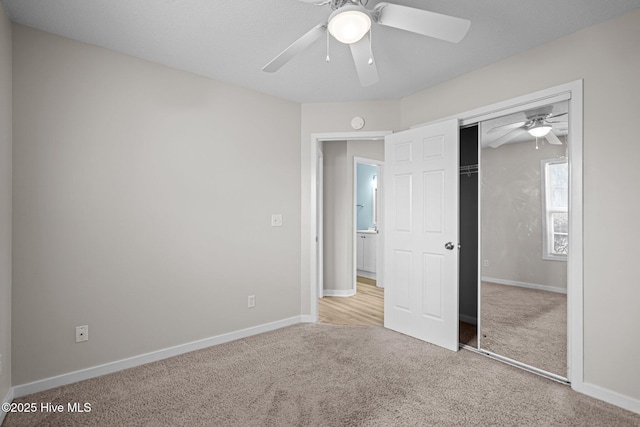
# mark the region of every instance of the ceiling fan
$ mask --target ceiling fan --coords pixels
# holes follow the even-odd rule
[[[383,25],[455,43],[462,40],[470,28],[470,21],[465,19],[400,5],[384,2],[378,3],[372,10],[365,7],[370,0],[299,0],[299,1],[320,6],[329,6],[333,11],[329,16],[327,21],[314,27],[294,42],[271,61],[263,67],[263,71],[274,72],[278,70],[296,55],[304,50],[325,34],[328,42],[329,34],[341,42],[349,45],[359,78],[362,86],[371,86],[379,80],[376,66],[372,56],[370,31],[372,22]]]
[[[553,132],[553,125],[560,123],[567,123],[566,120],[552,121],[549,119],[554,119],[569,114],[565,112],[557,114],[553,114],[549,112],[534,111],[536,112],[526,112],[526,120],[494,127],[488,130],[487,134],[503,131],[509,131],[492,142],[488,144],[489,147],[496,148],[528,132],[532,136],[538,138],[544,137],[550,144],[561,145],[562,143],[558,137]]]

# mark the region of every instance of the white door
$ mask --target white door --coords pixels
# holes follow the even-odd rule
[[[458,350],[458,205],[459,132],[457,120],[453,119],[385,136],[385,169],[384,174],[385,190],[384,279],[385,287],[384,310],[384,326],[397,331],[454,351]]]

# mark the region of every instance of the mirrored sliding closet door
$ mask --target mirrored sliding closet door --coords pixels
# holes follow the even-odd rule
[[[479,163],[480,257],[478,347],[483,351],[562,377],[567,377],[567,274],[568,232],[568,160],[567,139],[568,103],[565,101],[524,111],[480,123],[480,159]]]

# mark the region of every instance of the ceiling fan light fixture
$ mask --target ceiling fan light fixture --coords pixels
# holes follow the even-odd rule
[[[331,35],[339,41],[346,44],[351,44],[361,40],[371,27],[371,18],[362,8],[345,6],[337,10],[330,16],[328,24],[328,30]]]
[[[543,137],[545,136],[551,131],[552,127],[551,125],[544,123],[536,123],[532,128],[528,129],[528,131],[531,136],[538,137]]]

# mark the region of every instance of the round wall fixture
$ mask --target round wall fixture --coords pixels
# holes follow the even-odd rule
[[[359,116],[355,116],[351,121],[351,125],[353,129],[358,130],[363,128],[365,123],[363,118]]]

